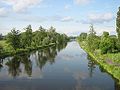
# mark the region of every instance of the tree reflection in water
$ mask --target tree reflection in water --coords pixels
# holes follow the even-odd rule
[[[19,76],[20,72],[21,72],[20,65],[20,56],[15,55],[12,59],[7,62],[6,64],[8,67],[8,73],[12,76],[14,77]]]
[[[93,76],[94,70],[96,67],[95,66],[96,64],[94,60],[93,61],[93,57],[92,59],[89,55],[87,57],[89,61],[88,60],[88,64],[89,76],[92,77]]]
[[[14,77],[20,76],[20,72],[21,73],[23,72],[21,68],[20,69],[21,64],[23,65],[25,73],[30,77],[32,76],[32,60],[30,58],[31,54],[29,53],[24,53],[21,55],[17,55],[13,56],[10,60],[9,59],[7,63],[6,61],[6,64],[8,68],[8,73],[13,77]],[[57,54],[57,52],[58,52],[64,48],[66,47],[67,43],[65,44],[58,45],[43,49],[33,52],[32,55],[35,55],[35,59],[36,57],[35,61],[38,67],[41,69],[44,67],[47,62],[50,62],[48,63],[53,64],[55,62],[55,58]],[[0,67],[2,67],[2,64],[0,64]]]
[[[3,62],[3,60],[4,59],[0,58],[0,72],[3,67],[3,64],[2,66]]]
[[[95,62],[95,59],[94,61],[92,57],[88,55],[87,57],[88,61],[89,59],[88,64],[89,76],[92,77],[94,73],[94,71],[96,67],[96,65],[98,65],[100,70],[102,73],[106,73],[107,71],[101,66],[96,63],[98,62]],[[113,80],[115,81],[114,84],[114,90],[120,90],[120,85],[118,79],[117,81],[112,75],[111,77],[116,80]]]
[[[66,47],[67,43],[59,45],[58,45],[47,48],[40,50],[37,51],[37,53],[34,53],[37,55],[35,56],[39,58],[36,58],[36,62],[39,68],[42,69],[48,61],[51,65],[52,64],[55,62],[55,58],[58,52],[64,48]]]
[[[29,57],[31,56],[27,54],[25,54],[21,56],[21,63],[24,64],[24,69],[28,76],[30,77],[32,74],[32,63]]]

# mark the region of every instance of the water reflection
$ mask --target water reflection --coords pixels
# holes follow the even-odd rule
[[[36,63],[37,67],[39,67],[41,71],[42,69],[48,61],[51,65],[52,64],[55,62],[55,58],[58,52],[64,48],[66,47],[67,43],[63,43],[65,44],[58,45],[43,49],[29,53],[24,53],[21,55],[14,55],[13,57],[7,58],[5,65],[4,65],[3,60],[2,58],[0,61],[0,71],[3,67],[3,66],[7,66],[8,74],[13,77],[14,77],[14,78],[19,76],[23,74],[24,73],[25,75],[26,73],[28,77],[31,77],[32,75],[32,67],[34,63],[31,62],[34,61],[30,58],[33,56],[35,56],[35,60],[34,62]]]
[[[102,73],[108,74],[110,76],[112,76],[111,77],[114,81],[114,90],[120,90],[120,84],[118,80],[117,80],[111,75],[107,73],[106,73],[107,71],[101,66],[97,64],[99,63],[95,62],[95,61],[91,56],[87,55],[88,63],[89,76],[92,78],[95,70],[96,69],[96,65],[100,66],[99,67],[99,69]],[[95,90],[96,90],[96,89],[95,88]],[[97,90],[98,90],[98,89],[97,88]]]
[[[24,53],[21,55],[17,55],[3,59],[0,60],[0,90],[34,90],[38,89],[45,90],[120,90],[120,86],[118,82],[118,81],[113,78],[101,67],[89,56],[82,50],[76,42],[71,42],[67,44],[62,44],[43,49],[29,53]],[[63,50],[61,49],[66,48]]]
[[[0,72],[3,67],[2,62],[3,64],[3,59],[0,59]]]
[[[117,81],[116,79],[114,86],[115,84],[114,88],[115,86],[115,90],[120,90],[120,85]]]
[[[94,70],[96,67],[96,62],[92,59],[94,58],[92,58],[88,55],[87,57],[89,61],[88,60],[88,64],[89,76],[92,77],[93,76]]]
[[[20,65],[20,57],[15,55],[11,60],[7,60],[9,61],[5,64],[8,66],[8,71],[10,75],[14,77],[19,76],[20,72],[21,72]]]

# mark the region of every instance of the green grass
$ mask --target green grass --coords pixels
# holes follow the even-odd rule
[[[97,63],[101,66],[110,74],[115,78],[119,80],[119,84],[120,82],[120,53],[109,53],[101,55],[100,52],[100,50],[95,50],[99,52],[95,55],[94,52],[90,52],[85,46],[86,46],[85,43],[86,42],[81,42],[77,41],[80,43],[81,48],[83,48],[96,62],[97,60]],[[109,62],[107,62],[108,59]]]
[[[14,51],[12,47],[5,41],[7,40],[0,40],[0,46],[2,46],[5,52],[13,52]]]
[[[5,40],[0,40],[0,45],[3,47],[8,45]]]
[[[110,58],[113,62],[118,63],[120,64],[120,53],[113,53],[111,54],[109,53],[104,56]]]

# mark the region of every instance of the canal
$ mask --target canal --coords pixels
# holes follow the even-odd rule
[[[117,81],[95,62],[92,59],[84,50],[80,48],[79,44],[75,41],[71,41],[73,42],[68,42],[67,44],[63,44],[59,45],[32,52],[28,54],[16,55],[12,57],[8,57],[4,59],[1,59],[0,64],[0,90],[120,90],[120,86]]]

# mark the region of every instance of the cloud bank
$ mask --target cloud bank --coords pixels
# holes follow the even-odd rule
[[[32,6],[36,5],[41,2],[43,1],[41,0],[2,0],[3,3],[12,7],[13,11],[18,12],[23,12],[24,11]]]
[[[97,23],[98,24],[112,21],[114,18],[113,14],[111,13],[102,13],[104,14],[98,13],[93,13],[95,14],[91,13],[93,14],[89,14],[87,20],[82,20],[82,23],[87,24],[93,23]]]

